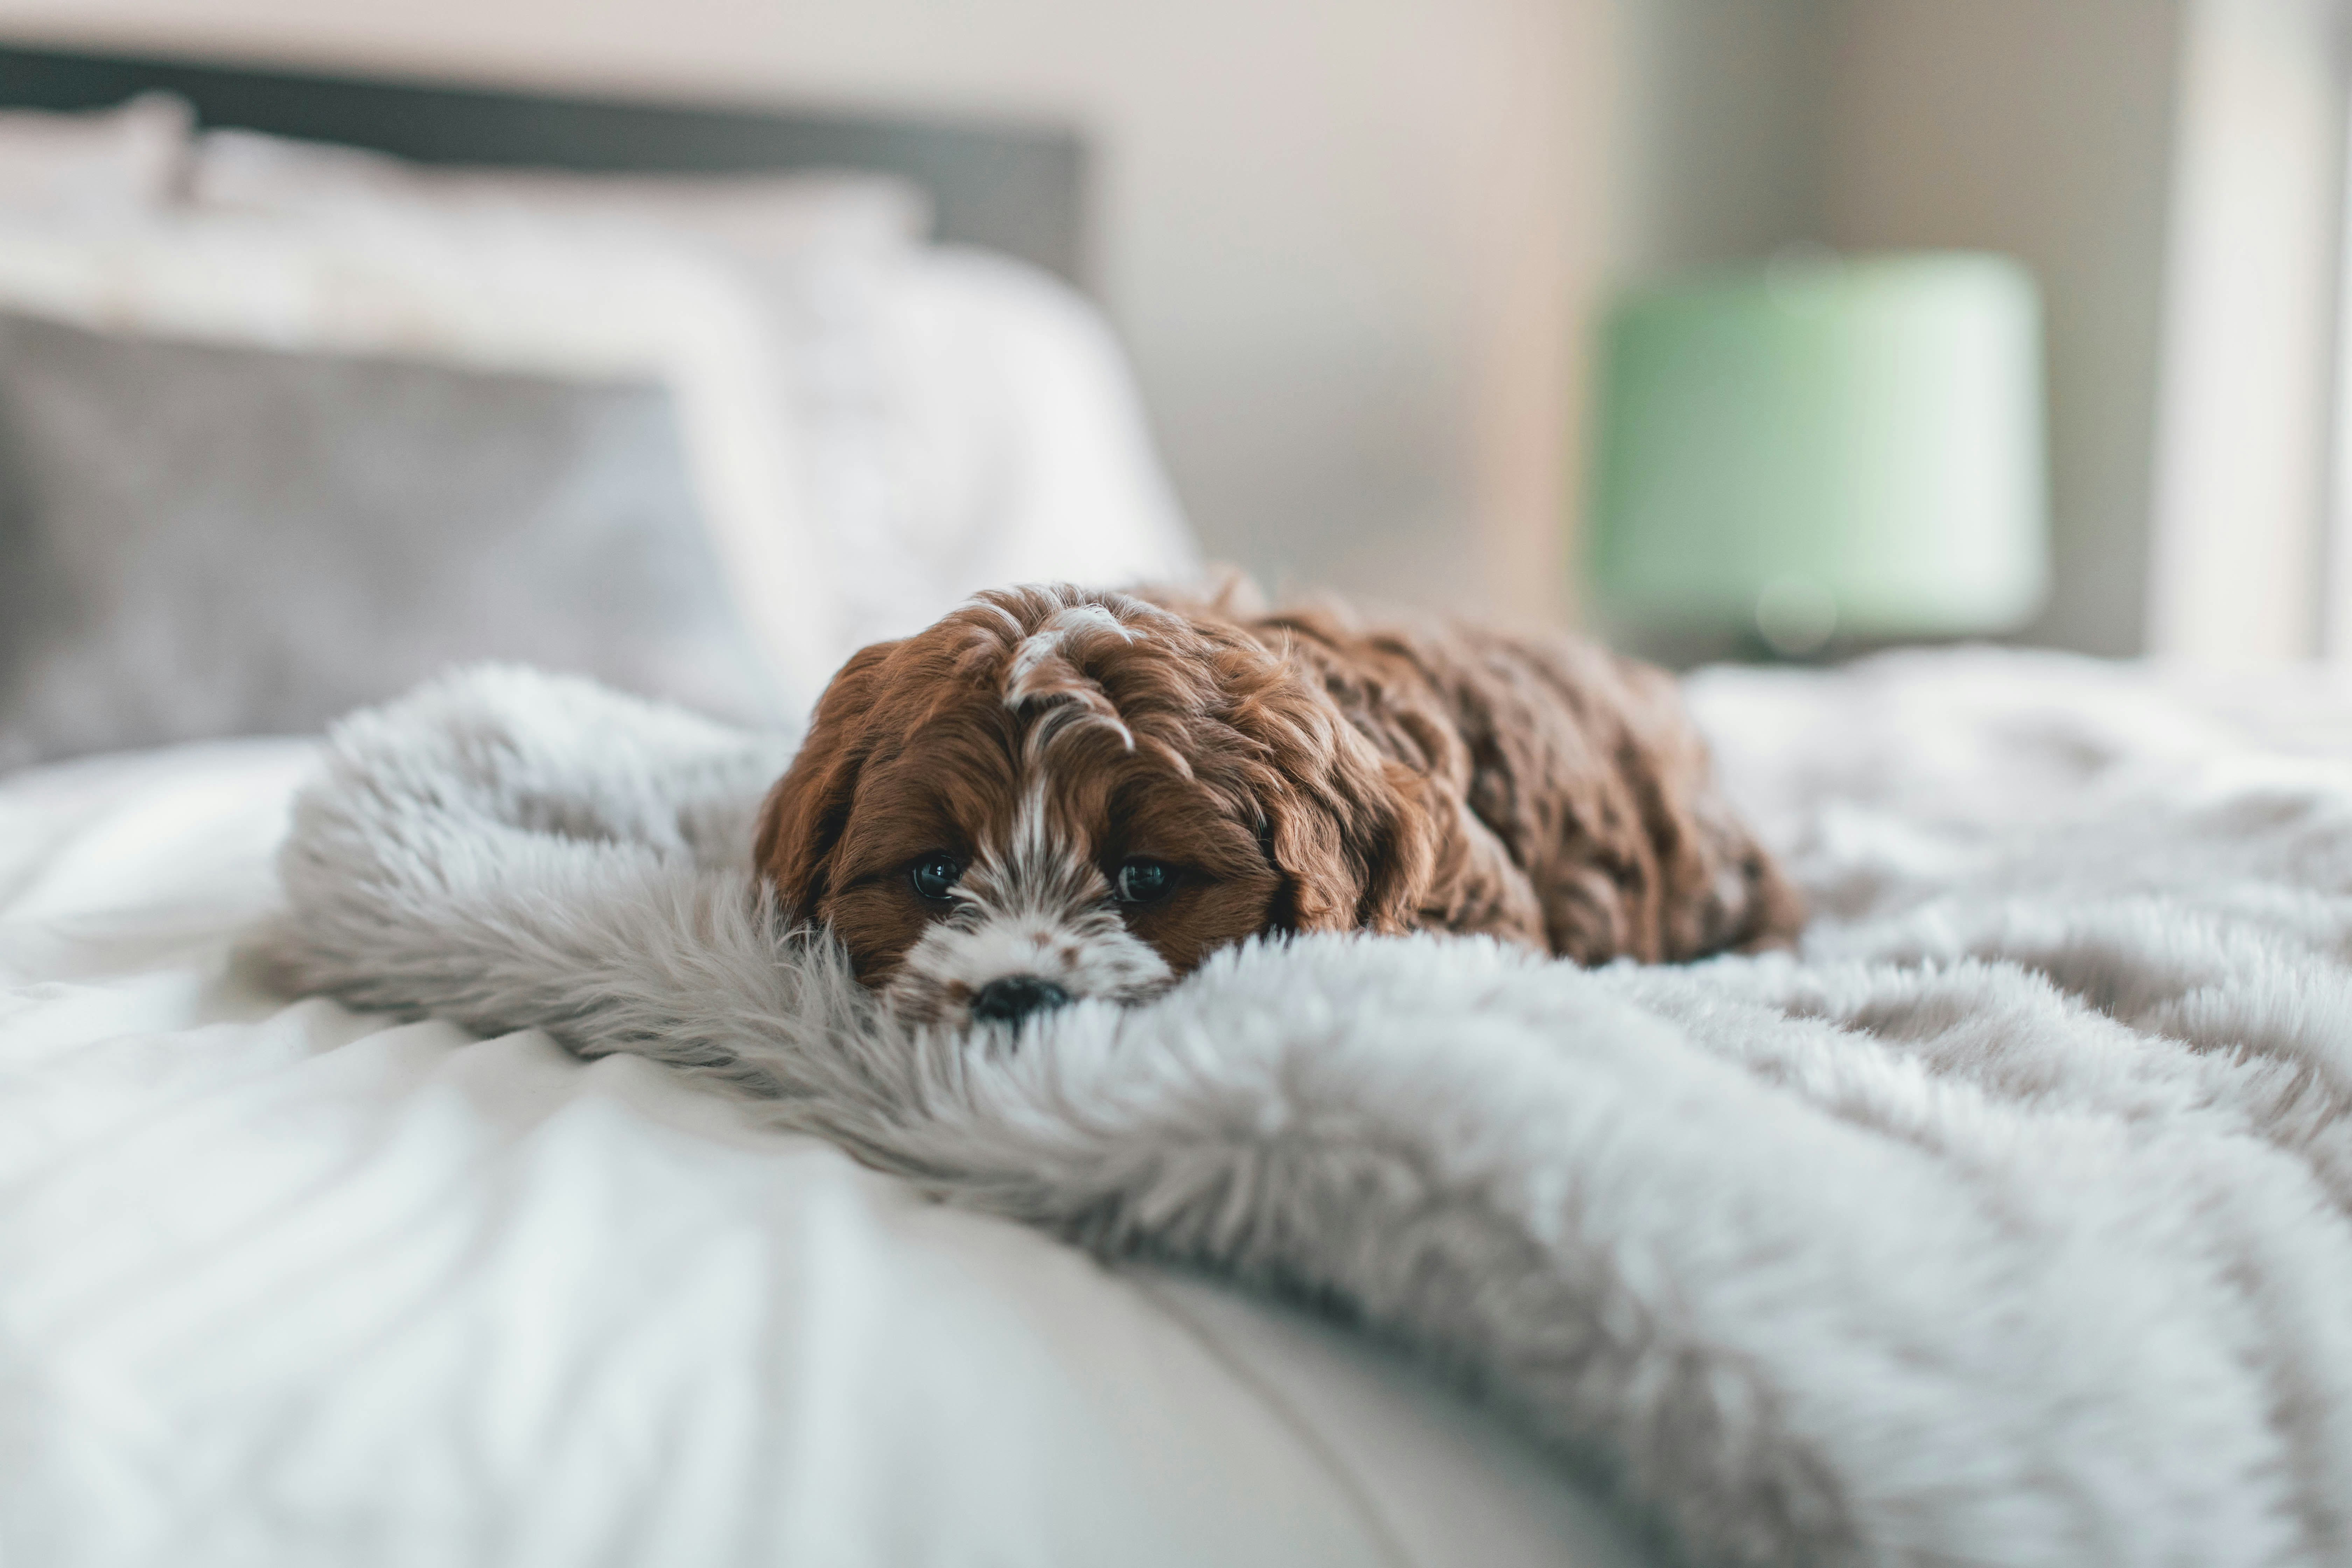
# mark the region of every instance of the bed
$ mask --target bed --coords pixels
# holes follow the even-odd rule
[[[539,1034],[480,1039],[273,993],[243,952],[281,902],[271,858],[326,720],[459,660],[493,657],[576,669],[787,735],[841,656],[1003,578],[1180,576],[1196,566],[1108,332],[1084,297],[1083,148],[1067,131],[549,98],[149,59],[0,49],[0,1136],[8,1196],[0,1202],[0,1555],[29,1563],[577,1562],[1091,1563],[1632,1563],[1625,1529],[1544,1456],[1396,1352],[1178,1270],[1107,1268],[1014,1225],[943,1210],[815,1140],[779,1135],[646,1064],[583,1064]]]
[[[956,1198],[953,1172],[894,1179],[853,1127],[839,1143],[779,1124],[775,1100],[699,1087],[647,1043],[583,1061],[577,1016],[510,1030],[361,1010],[282,988],[257,940],[288,908],[276,861],[295,793],[320,776],[315,741],[205,743],[37,768],[0,783],[0,1181],[1,1531],[29,1562],[1655,1563],[1663,1517],[1698,1562],[1907,1561],[1941,1552],[2014,1563],[2330,1562],[2341,1526],[2341,1321],[2343,1018],[2351,1015],[2352,700],[2317,676],[2221,683],[2062,657],[1984,651],[1886,657],[1842,672],[1703,671],[1690,689],[1732,779],[1822,910],[1800,959],[1541,977],[1568,1022],[1569,1078],[1521,1093],[1505,1012],[1412,990],[1431,952],[1369,953],[1310,1014],[1366,994],[1379,1028],[1427,1032],[1443,1074],[1401,1084],[1402,1130],[1459,1121],[1488,1092],[1511,1128],[1566,1170],[1501,1192],[1570,1194],[1581,1224],[1531,1350],[1489,1325],[1471,1337],[1540,1373],[1570,1323],[1677,1348],[1563,1430],[1487,1366],[1488,1403],[1464,1398],[1462,1342],[1412,1338],[1339,1268],[1296,1306],[1223,1282],[1245,1258],[1155,1263],[1021,1210],[1001,1174]],[[1315,973],[1245,969],[1184,990],[1150,1015],[1280,1018]],[[1512,1268],[1541,1228],[1461,1274],[1416,1264],[1438,1302],[1524,1299]],[[1738,1412],[1793,1400],[1803,1440],[1675,1410],[1697,1388]],[[1784,1489],[1828,1473],[1851,1493],[1792,1509]],[[606,758],[628,728],[619,710],[591,743]],[[1354,1300],[1379,1336],[1326,1316]],[[1404,1191],[1397,1230],[1436,1201]]]

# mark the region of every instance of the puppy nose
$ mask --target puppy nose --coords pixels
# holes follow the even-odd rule
[[[1066,1005],[1071,996],[1063,987],[1038,976],[1023,974],[1001,977],[982,987],[971,999],[970,1011],[976,1020],[1015,1024],[1031,1014]]]

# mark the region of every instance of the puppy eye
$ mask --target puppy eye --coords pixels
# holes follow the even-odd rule
[[[1172,890],[1176,879],[1174,868],[1163,862],[1148,858],[1130,858],[1119,868],[1115,883],[1117,899],[1123,903],[1142,904],[1155,901]]]
[[[916,892],[924,899],[936,901],[947,900],[950,889],[960,879],[963,867],[953,857],[943,853],[934,853],[919,860],[909,868],[909,879]]]

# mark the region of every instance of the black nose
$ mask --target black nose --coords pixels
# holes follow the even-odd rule
[[[1033,1013],[1057,1007],[1071,1000],[1067,992],[1058,985],[1034,975],[1013,975],[993,980],[977,991],[971,1003],[971,1012],[974,1019],[990,1022],[1016,1023]]]

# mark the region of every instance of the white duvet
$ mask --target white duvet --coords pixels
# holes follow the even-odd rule
[[[257,742],[98,761],[0,783],[0,1563],[1617,1563],[1639,1561],[1621,1529],[1525,1445],[1394,1358],[1299,1316],[1161,1273],[1114,1271],[1015,1226],[932,1206],[818,1142],[751,1129],[733,1107],[633,1059],[579,1064],[536,1033],[479,1041],[446,1024],[403,1025],[271,994],[232,960],[232,943],[278,901],[271,858],[310,746]]]

